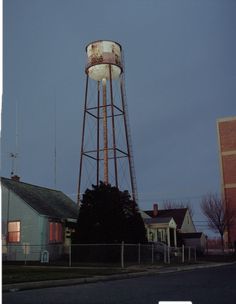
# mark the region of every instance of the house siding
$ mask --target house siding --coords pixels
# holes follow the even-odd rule
[[[203,252],[205,251],[206,245],[206,239],[204,235],[202,235],[201,238],[185,238],[184,240],[184,244],[187,246],[193,247],[197,249],[198,251]]]
[[[196,231],[196,229],[193,222],[189,212],[187,209],[186,215],[185,215],[181,229],[181,233],[197,232]]]
[[[22,260],[26,259],[33,260],[39,260],[41,251],[41,245],[45,243],[45,223],[47,219],[40,215],[30,207],[20,198],[13,192],[2,185],[2,201],[7,203],[2,204],[2,229],[3,259],[12,260]],[[9,221],[20,221],[20,243],[7,243],[7,226]]]
[[[2,255],[3,261],[7,260],[22,261],[40,261],[44,251],[48,251],[49,255],[49,260],[56,260],[69,253],[70,238],[65,239],[65,229],[69,231],[73,228],[66,227],[71,220],[76,221],[78,212],[73,201],[69,198],[65,196],[62,192],[12,180],[1,177],[1,184],[2,208]],[[20,241],[15,243],[8,243],[8,221],[20,221]],[[49,221],[61,222],[62,226],[62,240],[55,240],[55,242],[49,242]]]

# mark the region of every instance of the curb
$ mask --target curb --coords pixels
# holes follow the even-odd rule
[[[90,283],[94,283],[102,281],[109,281],[134,277],[146,274],[145,272],[137,272],[137,273],[115,274],[116,275],[102,276],[95,276],[91,277],[74,279],[70,279],[54,280],[41,281],[31,282],[18,283],[10,284],[3,284],[2,287],[2,292],[14,292],[22,290],[45,288],[64,286],[73,285],[85,284]]]
[[[231,263],[219,263],[203,265],[191,265],[168,268],[165,267],[157,269],[150,269],[142,271],[133,272],[122,274],[117,274],[106,276],[97,276],[84,278],[55,280],[43,281],[29,282],[9,284],[2,284],[2,292],[15,292],[23,290],[44,288],[57,287],[72,285],[76,285],[92,283],[110,281],[124,279],[128,279],[145,276],[149,276],[159,274],[171,273],[176,272],[192,270],[218,267],[222,266],[235,264],[235,262]]]

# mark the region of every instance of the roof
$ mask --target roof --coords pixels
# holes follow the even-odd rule
[[[195,233],[181,233],[181,236],[186,239],[189,238],[202,238],[200,237],[204,234],[201,232],[197,232]]]
[[[154,217],[156,218],[145,218],[144,221],[145,224],[167,224],[171,221],[172,217],[162,218]]]
[[[46,216],[55,218],[66,219],[70,218],[73,219],[77,219],[78,215],[78,209],[74,201],[73,201],[63,193],[59,191],[38,186],[1,177],[2,184],[17,195],[23,200],[30,206],[40,214]]]
[[[184,219],[185,216],[188,209],[189,208],[179,208],[177,209],[170,209],[158,210],[157,218],[173,217],[173,218],[177,225],[177,229],[181,229]],[[153,215],[153,210],[146,210],[148,211],[143,211],[151,217],[154,218]]]

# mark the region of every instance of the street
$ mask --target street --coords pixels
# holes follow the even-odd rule
[[[73,286],[30,290],[5,293],[3,295],[3,304],[12,304],[16,303],[27,304],[68,304],[73,303],[80,304],[128,304],[132,303],[145,304],[158,304],[158,301],[192,301],[193,304],[232,304],[236,303],[236,264],[212,268],[199,269],[181,272],[161,274],[130,279],[102,282]]]

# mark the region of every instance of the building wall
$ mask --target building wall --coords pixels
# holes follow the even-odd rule
[[[184,239],[184,242],[185,246],[190,247],[196,248],[198,250],[202,252],[204,252],[206,247],[206,241],[205,236],[202,235],[201,238],[188,238]]]
[[[227,118],[218,120],[217,125],[218,132],[219,150],[220,162],[222,191],[223,195],[227,202],[227,208],[236,212],[236,117]],[[232,242],[236,241],[236,220],[230,228],[226,237],[228,242]]]
[[[13,192],[9,190],[3,185],[2,185],[2,244],[7,246],[3,247],[3,259],[5,258],[8,260],[24,260],[27,256],[27,259],[32,260],[39,260],[40,254],[42,248],[38,245],[45,244],[45,240],[46,236],[45,232],[47,225],[48,219],[41,216]],[[20,221],[20,243],[7,243],[7,234],[8,233],[7,226],[9,221]]]
[[[8,189],[5,185],[1,183],[2,197],[2,246],[3,260],[22,260],[37,261],[41,260],[41,256],[44,250],[48,251],[50,260],[60,259],[64,254],[68,254],[71,241],[68,237],[68,232],[73,228],[67,228],[67,233],[65,233],[65,228],[66,222],[62,219],[54,218],[50,218],[39,213],[12,191]],[[20,221],[20,241],[12,243],[8,239],[8,222]],[[61,227],[60,231],[58,229],[51,230],[53,239],[49,240],[49,235],[50,227],[49,222],[61,223]],[[58,237],[61,233],[63,237]],[[57,239],[54,239],[55,235]]]
[[[185,217],[183,221],[183,223],[181,228],[181,232],[184,233],[196,232],[196,229],[192,220],[192,218],[188,210],[187,211]]]

